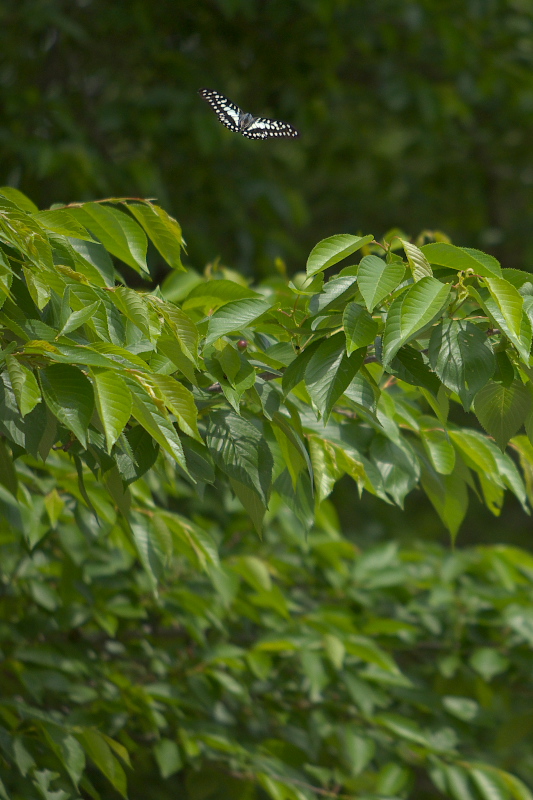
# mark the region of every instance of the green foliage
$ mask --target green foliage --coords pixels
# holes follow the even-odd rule
[[[100,517],[99,527],[81,502],[70,455],[58,450],[39,471],[18,465],[19,493],[44,497],[39,518],[26,516],[37,528],[30,548],[8,516],[2,518],[0,537],[1,614],[0,755],[3,795],[10,799],[145,796],[149,784],[153,798],[178,796],[191,800],[229,797],[313,800],[321,796],[449,798],[453,800],[530,800],[532,794],[509,770],[532,782],[529,736],[533,720],[523,699],[531,690],[533,560],[527,552],[508,546],[485,546],[454,553],[429,545],[400,549],[392,542],[363,551],[339,534],[334,508],[325,500],[308,537],[293,512],[280,503],[270,512],[264,542],[259,544],[250,525],[225,488],[207,489],[202,501],[166,459],[160,459],[156,469],[132,485],[131,530],[125,529],[121,510],[110,505],[105,484],[87,478],[87,492]],[[154,574],[161,580],[155,593]]]
[[[149,241],[179,267],[180,227],[158,206],[116,199],[37,212],[30,201],[7,189],[0,192],[1,306],[0,570],[2,578],[0,737],[1,793],[9,799],[146,796],[128,778],[131,760],[139,775],[156,768],[189,800],[228,797],[310,800],[316,796],[434,797],[437,790],[454,800],[525,800],[532,795],[510,769],[531,780],[531,767],[520,741],[529,733],[529,717],[514,730],[521,703],[511,687],[529,687],[531,558],[513,547],[489,548],[448,555],[428,547],[401,551],[392,543],[365,554],[338,533],[339,524],[327,498],[345,474],[363,490],[399,507],[415,489],[422,489],[454,537],[467,510],[470,489],[497,515],[509,489],[527,511],[533,470],[529,284],[484,254],[446,244],[445,250],[403,242],[405,263],[388,243],[343,235],[316,246],[307,274],[272,278],[252,288],[223,267],[194,278],[180,271],[152,291],[129,289],[110,256],[141,273]],[[359,261],[333,272],[334,264],[357,251]],[[180,305],[167,298],[181,288],[185,287]]]
[[[440,242],[419,247],[403,241],[407,264],[387,245],[343,234],[318,244],[309,258],[306,277],[270,279],[251,290],[222,268],[203,281],[200,277],[179,306],[165,298],[167,284],[153,292],[129,289],[114,268],[108,252],[134,269],[141,269],[147,245],[145,233],[176,263],[182,237],[177,223],[149,202],[139,204],[118,200],[69,206],[45,213],[23,210],[30,205],[7,189],[2,196],[2,260],[5,278],[0,321],[3,327],[2,417],[0,427],[14,458],[46,458],[52,448],[70,452],[79,474],[80,490],[90,508],[84,478],[87,468],[106,482],[112,502],[130,508],[129,484],[153,464],[159,448],[175,461],[181,473],[200,491],[215,480],[215,466],[225,475],[259,530],[270,501],[283,500],[306,526],[313,520],[313,489],[320,504],[343,474],[351,476],[360,488],[402,506],[407,493],[421,485],[451,533],[455,536],[468,506],[467,487],[481,489],[488,508],[498,514],[507,488],[527,507],[526,487],[505,445],[523,427],[530,434],[531,388],[529,358],[531,335],[529,284],[485,254]],[[456,427],[453,408],[459,399],[466,411],[473,410],[490,437]],[[318,275],[358,249],[360,261],[324,278]],[[528,450],[520,449],[522,468],[530,471]],[[8,470],[3,484],[13,493],[14,477]],[[312,437],[310,456],[304,443]]]

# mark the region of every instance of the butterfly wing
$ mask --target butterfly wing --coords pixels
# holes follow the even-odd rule
[[[252,123],[240,132],[245,136],[254,139],[262,139],[274,137],[294,138],[299,136],[299,132],[291,125],[281,121],[259,117],[250,122]]]
[[[222,123],[231,130],[235,132],[240,132],[239,122],[239,118],[242,112],[237,105],[233,103],[223,95],[214,90],[206,89],[199,89],[200,96],[208,102],[215,112]]]

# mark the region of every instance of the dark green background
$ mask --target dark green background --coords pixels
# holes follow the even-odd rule
[[[155,196],[182,222],[188,242],[190,263],[198,268],[217,256],[251,276],[268,272],[275,257],[285,258],[291,270],[300,269],[313,243],[336,232],[369,232],[379,237],[395,225],[414,235],[427,228],[444,230],[457,243],[482,248],[500,257],[506,266],[529,269],[533,254],[531,240],[533,184],[532,132],[533,108],[533,4],[528,0],[205,0],[191,3],[180,0],[7,0],[0,8],[0,94],[2,107],[0,153],[2,181],[19,187],[42,205],[113,195]],[[298,141],[249,141],[224,129],[196,92],[202,86],[216,88],[252,112],[284,118],[298,126],[302,135]]]

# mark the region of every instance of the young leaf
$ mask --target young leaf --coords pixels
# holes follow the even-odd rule
[[[480,251],[469,248],[461,248],[445,242],[435,242],[422,246],[420,250],[431,264],[448,267],[460,271],[471,269],[475,274],[487,277],[502,277],[502,271],[499,262],[493,257]]]
[[[337,263],[373,240],[373,236],[369,235],[362,237],[355,236],[347,234],[339,234],[325,239],[319,242],[313,249],[310,254],[307,262],[306,271],[308,276],[314,275]]]
[[[374,255],[367,255],[360,261],[358,272],[358,285],[369,312],[373,311],[390,293],[396,289],[403,279],[405,272],[405,267],[403,263],[394,261],[389,263]]]
[[[390,307],[383,337],[383,364],[386,369],[399,349],[436,318],[445,306],[449,298],[450,286],[430,277],[426,277],[414,284],[396,299]]]
[[[433,275],[431,266],[423,252],[415,245],[405,240],[401,239],[401,242],[404,248],[415,283],[425,277],[429,277]]]

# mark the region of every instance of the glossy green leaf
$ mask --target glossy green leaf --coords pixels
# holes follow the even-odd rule
[[[230,478],[257,492],[263,503],[267,504],[271,486],[273,461],[269,448],[260,431],[248,421],[232,412],[218,411],[212,414],[206,437],[207,443],[216,464]]]
[[[478,391],[486,384],[494,372],[496,364],[494,355],[485,334],[471,323],[457,320],[449,320],[434,328],[429,345],[429,357],[431,365],[445,386],[458,394],[464,406],[467,410]]]
[[[202,439],[198,430],[197,421],[198,413],[192,393],[180,382],[170,376],[154,374],[150,376],[150,383],[160,392],[164,402],[167,407],[175,416],[181,430],[188,435],[202,442]]]
[[[260,299],[261,296],[256,292],[240,283],[224,279],[216,280],[203,281],[194,286],[187,296],[183,303],[183,310],[198,308],[203,308],[206,312],[218,309],[221,306],[233,301],[245,299]]]
[[[181,442],[175,429],[163,410],[159,408],[147,391],[137,382],[128,378],[126,382],[131,391],[132,399],[132,414],[161,447],[173,457],[184,471],[188,474],[188,470]]]
[[[374,255],[367,255],[360,261],[358,272],[358,285],[369,312],[373,311],[376,306],[380,305],[382,301],[396,289],[403,279],[405,272],[405,267],[403,263],[394,261],[389,263]]]
[[[510,438],[515,435],[524,423],[531,408],[532,402],[532,396],[530,390],[520,381],[516,380],[509,386],[489,381],[476,395],[474,405],[476,415],[483,427],[495,440],[502,450],[505,448]]]
[[[346,340],[346,344],[347,354],[349,355],[355,350],[373,343],[379,328],[378,321],[373,319],[366,309],[356,303],[349,303],[344,310],[343,319],[343,323]]]
[[[494,257],[475,249],[469,248],[463,248],[444,242],[435,242],[423,246],[419,249],[431,264],[447,267],[461,271],[470,270],[475,274],[487,277],[501,277],[502,273],[500,264]]]
[[[16,357],[11,355],[6,355],[6,363],[11,383],[20,411],[23,417],[30,413],[41,400],[41,393],[35,377],[32,371]]]
[[[45,229],[69,237],[73,237],[82,240],[92,241],[92,237],[82,225],[70,214],[68,209],[56,209],[37,212],[34,217]]]
[[[58,338],[76,330],[92,318],[93,318],[101,302],[97,301],[90,304],[84,308],[77,311],[74,311],[69,315],[58,333]]]
[[[64,364],[54,364],[41,371],[41,384],[44,398],[47,405],[57,419],[75,434],[84,447],[87,442],[87,431],[94,407],[94,392],[90,381],[80,370],[75,367]]]
[[[433,322],[446,305],[450,291],[450,286],[430,277],[426,277],[417,282],[395,300],[390,307],[383,337],[383,363],[386,368],[400,348],[424,328]]]
[[[501,278],[487,278],[486,283],[494,303],[487,302],[486,307],[515,346],[525,362],[528,363],[532,340],[532,324],[524,310],[524,299],[513,285]]]
[[[70,213],[99,240],[110,253],[115,256],[138,272],[148,273],[148,268],[146,262],[147,240],[144,231],[129,215],[111,206],[98,203],[85,203],[79,206],[70,208]]]
[[[311,398],[322,417],[327,420],[334,405],[339,399],[352,380],[364,361],[364,350],[360,350],[349,356],[346,352],[346,341],[343,333],[339,333],[323,341],[310,358],[305,369],[305,384]]]
[[[270,310],[270,304],[263,300],[255,299],[246,299],[228,303],[214,313],[209,319],[207,334],[205,342],[205,346],[209,345],[225,334],[241,331],[268,311]]]
[[[400,240],[405,251],[414,281],[416,282],[425,277],[429,277],[433,275],[430,263],[428,261],[422,250],[412,243],[402,239]]]
[[[369,235],[362,237],[355,236],[348,234],[340,234],[324,239],[316,245],[311,252],[307,261],[306,270],[308,276],[314,275],[332,266],[373,240],[373,236]]]
[[[108,370],[104,371],[93,371],[92,375],[94,383],[97,409],[105,431],[107,447],[109,453],[128,422],[132,412],[132,398],[130,390],[121,376],[115,372]]]
[[[183,244],[181,225],[162,208],[151,203],[128,203],[127,207],[144,229],[146,233],[166,262],[174,269],[184,270],[181,260],[181,248]]]

